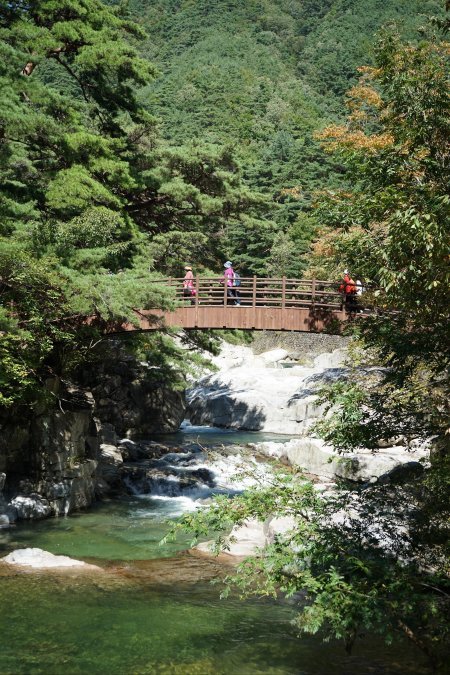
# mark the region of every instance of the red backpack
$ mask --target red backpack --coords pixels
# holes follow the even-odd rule
[[[357,292],[356,284],[354,280],[352,278],[348,278],[348,281],[346,281],[345,288],[345,293],[348,294],[356,294]]]

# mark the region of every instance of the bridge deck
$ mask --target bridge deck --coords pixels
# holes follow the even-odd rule
[[[157,330],[161,325],[191,329],[219,329],[276,330],[318,332],[326,331],[339,333],[345,323],[356,315],[343,307],[343,298],[336,283],[324,281],[282,278],[262,278],[253,277],[241,278],[241,286],[230,289],[223,285],[218,278],[202,278],[198,276],[193,279],[192,291],[183,289],[183,278],[167,278],[154,283],[164,283],[173,288],[177,307],[173,311],[149,310],[140,310],[136,312],[140,324],[138,330]],[[130,323],[124,323],[120,330],[129,331],[137,330],[136,326]]]

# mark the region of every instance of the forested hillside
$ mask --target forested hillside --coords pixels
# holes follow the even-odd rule
[[[243,264],[249,272],[299,274],[306,265],[301,255],[308,251],[314,223],[309,216],[317,190],[332,189],[342,183],[342,166],[325,155],[313,135],[314,131],[345,114],[344,93],[357,78],[357,67],[373,62],[373,43],[376,32],[386,23],[395,22],[405,38],[417,37],[416,31],[427,15],[443,11],[438,0],[387,2],[376,0],[317,0],[272,2],[267,0],[200,0],[195,2],[166,0],[131,0],[130,9],[149,35],[140,51],[157,65],[161,74],[143,91],[141,100],[163,122],[162,134],[176,145],[191,140],[229,145],[242,164],[244,175],[250,186],[269,196],[264,229],[258,234],[232,225],[228,255]],[[253,244],[245,255],[242,251],[242,241]]]
[[[154,118],[137,99],[137,91],[153,77],[154,69],[150,61],[140,58],[132,44],[144,36],[140,28],[118,9],[111,9],[96,0],[56,2],[9,3],[0,5],[0,316],[0,403],[7,406],[25,403],[34,406],[47,376],[68,374],[88,357],[90,345],[96,344],[95,327],[106,321],[132,316],[132,307],[164,306],[168,299],[160,287],[151,292],[147,282],[152,271],[179,273],[195,246],[196,256],[207,263],[219,255],[220,233],[229,218],[251,220],[259,200],[242,185],[235,160],[226,148],[205,146],[201,148],[169,147],[159,139]],[[90,315],[94,319],[92,327],[83,326],[83,318]]]

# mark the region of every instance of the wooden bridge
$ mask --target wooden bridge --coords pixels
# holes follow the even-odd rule
[[[139,327],[131,323],[122,324],[119,331],[157,330],[164,326],[188,329],[231,329],[297,331],[339,333],[344,325],[361,311],[360,306],[345,307],[342,293],[338,289],[338,283],[325,281],[283,278],[242,277],[240,287],[228,288],[221,283],[218,277],[208,278],[197,276],[193,280],[192,295],[186,295],[183,288],[183,278],[168,278],[154,281],[150,283],[165,284],[173,288],[176,300],[176,307],[173,311],[151,310],[135,310],[139,323]]]

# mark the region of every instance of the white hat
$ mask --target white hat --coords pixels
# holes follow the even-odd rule
[[[224,263],[224,267],[227,268],[228,268],[232,267],[232,263],[231,261],[227,261]]]

